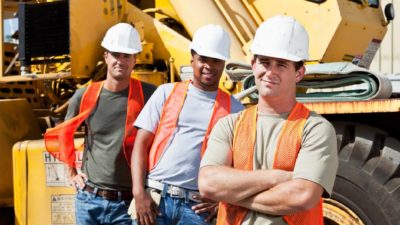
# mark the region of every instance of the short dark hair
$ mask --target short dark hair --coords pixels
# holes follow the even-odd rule
[[[297,71],[303,67],[304,65],[304,61],[297,61],[299,62],[295,62],[295,67],[296,71]]]
[[[304,65],[304,61],[296,61],[298,62],[293,62],[294,64],[295,70],[297,71],[303,67]],[[254,62],[258,57],[258,55],[254,55],[253,58]]]

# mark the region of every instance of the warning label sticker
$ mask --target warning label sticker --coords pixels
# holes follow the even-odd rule
[[[74,195],[52,195],[51,198],[51,224],[54,225],[67,225],[71,224],[71,225],[75,224],[75,218]]]
[[[68,176],[67,171],[67,167],[61,162],[56,158],[48,152],[44,152],[43,154],[45,167],[46,179],[46,185],[55,187],[56,186],[69,186]],[[76,152],[76,158],[78,163],[81,163],[82,157],[82,152]]]
[[[381,44],[381,40],[376,39],[372,39],[372,40],[369,44],[367,49],[358,65],[361,67],[367,68],[367,69],[369,68],[372,61]]]

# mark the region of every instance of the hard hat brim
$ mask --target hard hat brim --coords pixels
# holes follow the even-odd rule
[[[308,56],[300,57],[296,55],[292,54],[288,54],[287,52],[267,51],[259,50],[255,50],[254,48],[250,48],[251,52],[254,55],[258,55],[270,57],[275,58],[283,59],[295,62],[304,61],[308,59]]]
[[[214,58],[226,61],[227,60],[229,60],[229,58],[221,54],[215,53],[217,52],[212,52],[205,50],[197,49],[191,45],[190,48],[191,50],[195,51],[198,55],[207,57]]]
[[[139,49],[128,48],[113,46],[108,46],[106,43],[102,42],[101,45],[103,47],[107,50],[111,52],[115,52],[127,54],[134,54],[138,53],[142,51],[142,49],[141,45]]]

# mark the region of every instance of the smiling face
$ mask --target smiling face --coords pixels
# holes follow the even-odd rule
[[[295,99],[296,89],[296,83],[300,81],[303,78],[305,70],[304,66],[302,66],[296,71],[295,62],[287,60],[276,58],[264,56],[256,55],[252,60],[252,67],[254,74],[255,78],[255,82],[259,93],[260,98],[273,99]]]
[[[224,67],[226,61],[218,59],[197,55],[199,54],[192,52],[192,56],[191,63],[193,70],[194,75],[193,78],[193,85],[198,88],[202,90],[209,91],[215,91],[218,89],[219,81],[221,77]]]
[[[104,58],[107,65],[107,76],[111,76],[113,79],[118,80],[123,80],[129,78],[134,66],[135,66],[136,59],[136,55],[134,54],[129,54],[113,52],[106,51],[104,54]]]

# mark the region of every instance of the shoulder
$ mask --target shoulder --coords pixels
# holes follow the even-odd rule
[[[335,129],[331,123],[326,119],[322,116],[313,111],[312,111],[304,126],[304,135],[309,137],[313,137],[318,139],[321,138],[321,140],[330,139],[334,139],[336,142],[336,136]]]
[[[154,95],[158,95],[157,96],[166,98],[172,91],[175,85],[175,83],[165,83],[167,84],[163,84],[159,86],[158,87],[155,92]]]
[[[220,119],[219,120],[217,123],[218,127],[220,127],[222,129],[233,131],[235,126],[238,119],[241,114],[241,112],[237,112],[239,113],[233,113],[226,116]]]
[[[312,127],[321,126],[319,127],[324,127],[328,129],[334,129],[333,126],[327,119],[313,111],[311,111],[309,117],[306,122],[306,126]]]
[[[80,102],[80,100],[81,100],[84,93],[87,89],[87,85],[86,87],[84,87],[77,89],[71,98],[71,101],[76,101]]]

